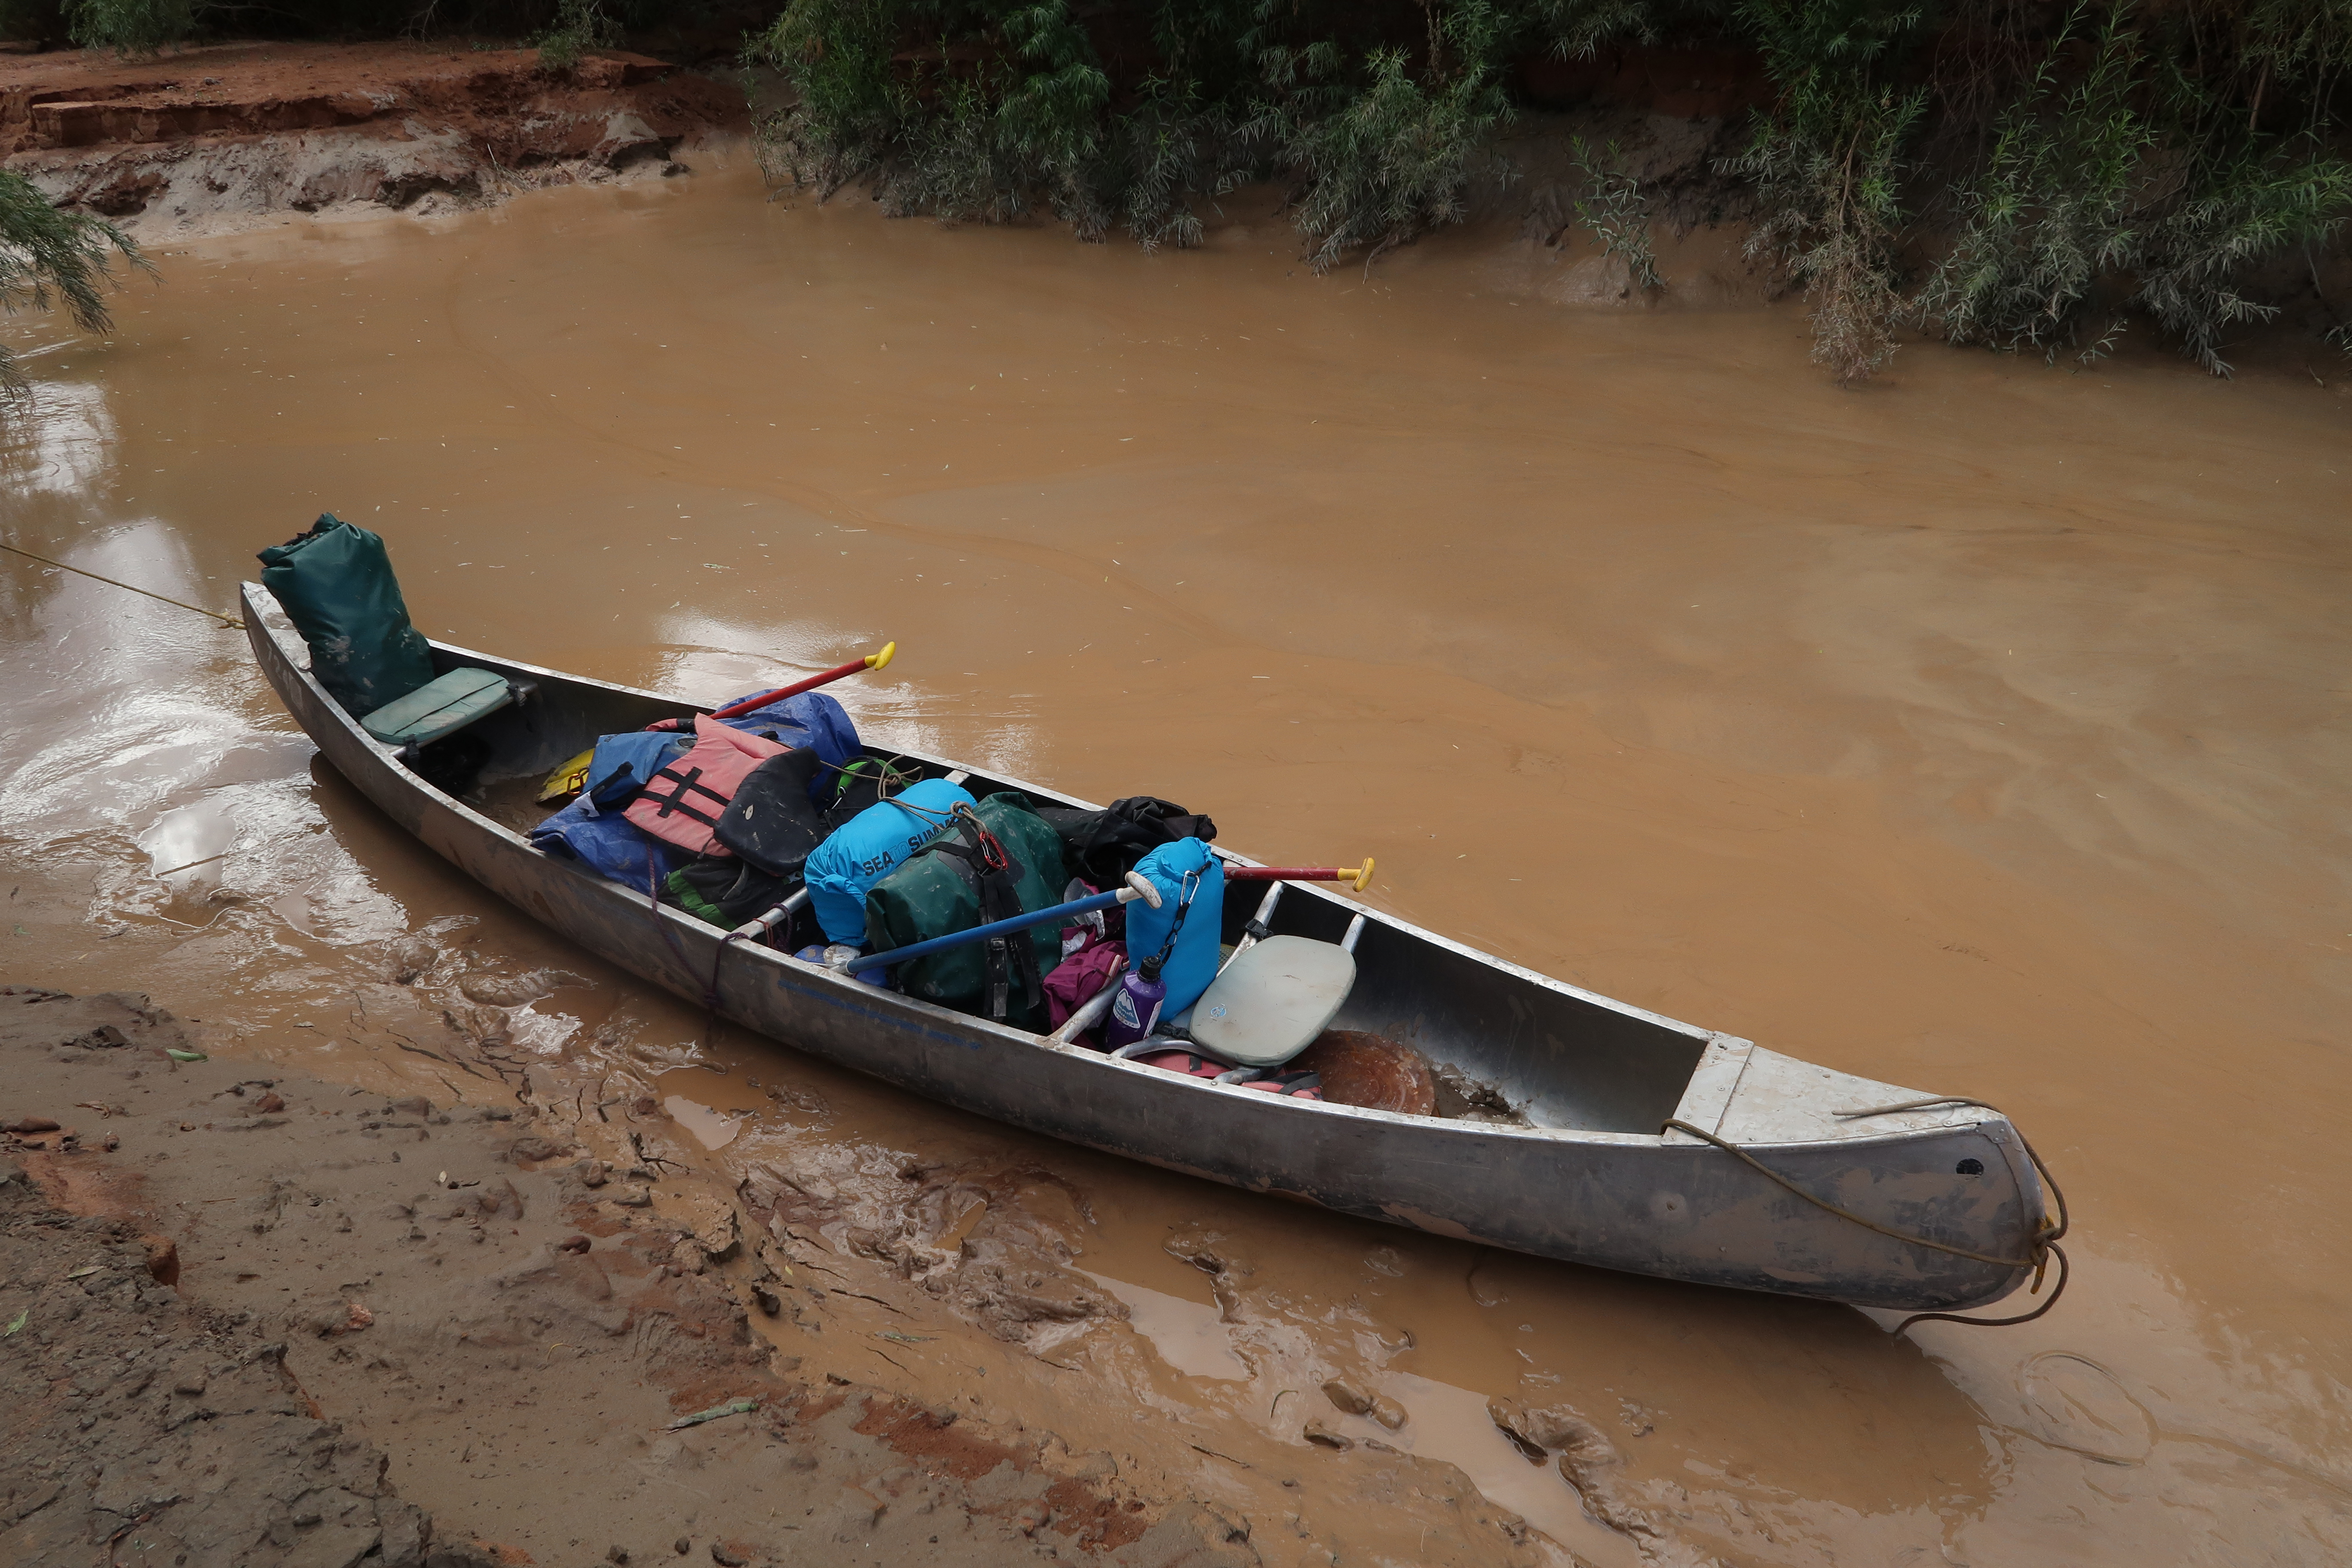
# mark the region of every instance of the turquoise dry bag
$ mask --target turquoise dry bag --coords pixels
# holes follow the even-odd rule
[[[814,911],[830,942],[861,944],[866,937],[866,897],[872,887],[947,826],[957,805],[973,805],[973,797],[963,788],[940,778],[919,782],[893,798],[866,808],[809,854],[803,871]]]
[[[1136,868],[1160,889],[1162,902],[1157,910],[1141,900],[1126,905],[1126,944],[1131,961],[1138,964],[1168,948],[1160,977],[1168,989],[1160,1016],[1173,1018],[1191,1007],[1215,977],[1221,955],[1222,900],[1224,880],[1221,863],[1199,838],[1185,838],[1153,850]],[[1191,902],[1178,925],[1179,910],[1188,895]],[[1172,948],[1168,947],[1171,930],[1177,932]]]

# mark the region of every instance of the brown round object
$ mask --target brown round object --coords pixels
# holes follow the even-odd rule
[[[1429,1063],[1413,1047],[1361,1031],[1328,1030],[1286,1066],[1288,1070],[1311,1070],[1320,1075],[1322,1099],[1329,1103],[1428,1117],[1436,1111],[1435,1082]]]

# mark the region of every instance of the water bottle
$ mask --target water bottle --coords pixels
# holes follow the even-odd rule
[[[1157,956],[1142,959],[1137,969],[1123,976],[1110,1009],[1110,1017],[1105,1027],[1106,1048],[1114,1050],[1149,1037],[1156,1025],[1168,989],[1160,977],[1162,962]]]

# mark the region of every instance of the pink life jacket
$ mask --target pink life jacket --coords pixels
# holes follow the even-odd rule
[[[1135,1056],[1130,1059],[1140,1065],[1182,1075],[1213,1079],[1232,1069],[1228,1065],[1181,1048]],[[1318,1101],[1322,1099],[1319,1073],[1297,1070],[1286,1072],[1277,1070],[1241,1082],[1236,1086],[1278,1095]]]
[[[625,817],[638,828],[696,854],[725,856],[733,853],[715,840],[714,827],[745,777],[761,762],[792,748],[698,715],[695,719],[696,742],[688,752],[656,772],[625,808]]]

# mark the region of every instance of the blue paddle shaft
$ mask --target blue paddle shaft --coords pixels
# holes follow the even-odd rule
[[[861,955],[844,965],[844,972],[854,974],[875,967],[898,963],[964,944],[1017,931],[1054,921],[1066,919],[1114,906],[1121,901],[1121,889],[1113,889],[1035,912],[1028,913],[884,952]]]

